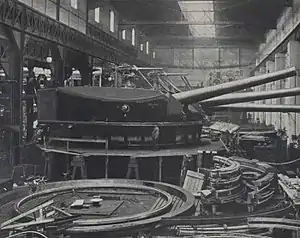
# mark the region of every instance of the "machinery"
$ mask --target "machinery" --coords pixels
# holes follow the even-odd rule
[[[203,111],[199,111],[197,107],[192,106],[198,103],[202,105],[201,101],[245,88],[278,80],[288,77],[294,76],[296,72],[294,68],[277,72],[210,87],[181,92],[171,93],[163,93],[159,90],[135,88],[121,88],[117,87],[111,88],[87,87],[66,87],[53,89],[39,90],[39,122],[41,126],[47,127],[50,134],[48,137],[52,137],[54,131],[61,133],[60,137],[96,137],[109,140],[109,148],[127,148],[139,145],[143,147],[152,146],[154,142],[161,148],[180,145],[198,143],[204,118]],[[155,127],[159,127],[159,136],[154,140],[152,133]],[[149,86],[152,86],[151,82],[144,77],[142,77]],[[299,90],[294,90],[290,95],[299,93]],[[169,83],[170,88],[177,89]],[[129,70],[123,68],[122,71]]]
[[[192,89],[184,75],[178,74],[186,84],[186,87],[192,90],[182,91],[175,86],[168,77],[172,75],[163,72],[158,68],[140,68],[124,65],[116,68],[113,74],[116,87],[67,87],[39,90],[38,97],[38,118],[41,137],[39,146],[46,154],[54,156],[76,156],[80,155],[86,158],[99,157],[98,162],[103,161],[104,165],[96,164],[105,170],[100,173],[103,177],[108,176],[109,168],[113,158],[127,157],[127,161],[121,167],[117,174],[126,174],[126,164],[128,159],[149,158],[154,157],[159,161],[164,160],[160,157],[171,158],[175,156],[180,157],[177,161],[179,168],[183,157],[187,154],[197,156],[198,151],[202,149],[217,150],[223,146],[219,144],[204,146],[206,142],[201,137],[203,124],[207,123],[207,116],[203,110],[202,103],[218,96],[246,88],[294,76],[296,72],[295,67],[276,72],[205,88]],[[96,167],[95,161],[86,166]],[[295,90],[288,95],[294,95],[300,91]],[[158,170],[158,177],[164,177]],[[153,164],[153,168],[157,168],[157,164]],[[154,179],[152,176],[144,179]],[[142,71],[147,73],[147,78]],[[163,166],[163,162],[158,162]]]
[[[183,75],[179,75],[186,83],[186,91],[179,90],[167,77],[171,75],[150,69],[124,66],[116,69],[114,77],[115,87],[70,87],[43,89],[38,92],[38,115],[39,119],[38,146],[43,152],[45,165],[44,175],[50,179],[50,183],[41,183],[29,194],[21,188],[18,195],[10,193],[4,197],[11,199],[18,214],[15,218],[8,217],[9,207],[0,203],[4,215],[1,220],[1,231],[16,231],[20,228],[26,230],[41,228],[49,236],[61,233],[76,237],[84,235],[91,237],[124,235],[148,237],[151,230],[154,234],[191,235],[205,234],[209,237],[222,237],[226,231],[226,237],[234,237],[234,233],[240,233],[240,237],[262,237],[273,232],[259,225],[260,217],[282,217],[293,218],[292,203],[283,199],[281,195],[276,193],[276,170],[268,164],[249,160],[235,156],[222,156],[219,149],[226,145],[228,154],[238,154],[239,127],[233,124],[219,123],[209,125],[211,131],[220,132],[221,141],[209,142],[202,137],[202,128],[206,121],[205,108],[204,104],[212,98],[250,87],[294,76],[297,72],[293,68],[211,87],[196,89],[192,89]],[[71,181],[52,183],[52,180],[71,179]],[[294,90],[286,94],[293,95],[300,91]],[[140,70],[150,71],[146,77]],[[98,177],[106,179],[94,180],[85,180]],[[126,180],[133,176],[136,180]],[[84,179],[75,182],[76,178]]]

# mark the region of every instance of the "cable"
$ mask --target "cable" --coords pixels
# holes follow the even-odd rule
[[[25,231],[23,232],[22,232],[8,236],[5,238],[10,238],[15,237],[20,235],[29,234],[35,234],[39,236],[45,238],[49,238],[43,234],[39,232],[33,231]]]

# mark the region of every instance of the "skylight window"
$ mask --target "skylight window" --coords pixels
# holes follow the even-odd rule
[[[215,26],[211,25],[190,25],[190,30],[193,36],[200,37],[215,37]]]
[[[186,21],[192,22],[196,23],[189,26],[191,32],[193,36],[198,37],[215,37],[216,31],[214,23],[214,6],[213,1],[178,1],[180,7],[184,17]]]

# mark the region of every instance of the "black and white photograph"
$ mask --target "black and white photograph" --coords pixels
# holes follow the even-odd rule
[[[300,0],[0,0],[0,238],[300,238]]]

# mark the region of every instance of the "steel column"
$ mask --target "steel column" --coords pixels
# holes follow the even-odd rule
[[[32,139],[34,132],[33,125],[34,119],[35,121],[34,114],[34,99],[33,95],[35,94],[34,90],[35,82],[35,77],[33,69],[33,66],[29,66],[31,67],[28,67],[28,76],[26,82],[27,80],[25,91],[27,97],[28,95],[28,98],[26,98],[26,115],[27,119],[26,128],[26,141],[28,142]]]

